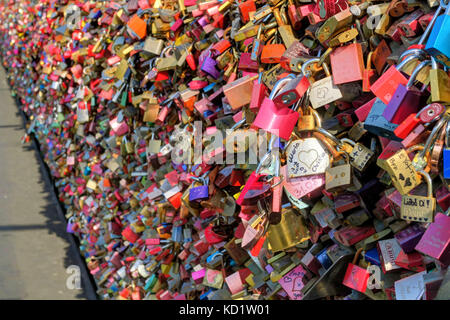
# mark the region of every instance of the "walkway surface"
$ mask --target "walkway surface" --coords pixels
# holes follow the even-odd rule
[[[58,214],[55,196],[51,192],[51,188],[46,177],[45,169],[39,160],[38,153],[34,148],[32,143],[21,145],[21,138],[25,132],[22,118],[12,97],[6,81],[4,69],[0,66],[0,299],[86,299],[92,296],[92,290],[88,290],[83,276],[81,289],[70,289],[65,285],[70,274],[66,273],[67,267],[80,264],[82,260],[74,247],[70,245],[69,236],[65,230],[65,225]]]

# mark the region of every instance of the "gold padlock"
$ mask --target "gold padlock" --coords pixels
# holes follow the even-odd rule
[[[268,228],[267,234],[268,234],[269,249],[274,252],[285,250],[310,239],[309,232],[301,215],[296,213],[295,208],[282,208],[281,221],[277,224],[271,224]]]
[[[346,163],[333,166],[334,161],[330,163],[330,165],[325,172],[325,187],[327,191],[333,192],[341,189],[346,188],[352,185],[352,171],[350,163],[349,156],[343,152],[342,153],[346,161]]]
[[[350,160],[350,164],[354,167],[360,171],[364,171],[373,158],[374,154],[374,152],[360,143],[356,143],[352,140],[344,138],[345,139],[341,139],[342,142],[346,142],[353,146],[353,147],[349,153]]]
[[[403,149],[394,154],[393,156],[386,160],[384,169],[388,172],[392,179],[393,184],[400,193],[400,194],[404,195],[406,194],[420,184],[421,181],[420,176],[415,169],[406,151]]]
[[[424,177],[427,184],[428,193],[426,197],[422,196],[412,195],[407,194],[402,196],[402,202],[400,211],[400,215],[402,219],[412,221],[429,223],[434,221],[434,216],[436,203],[436,199],[433,197],[432,180],[428,173],[422,170],[419,170],[418,173]]]

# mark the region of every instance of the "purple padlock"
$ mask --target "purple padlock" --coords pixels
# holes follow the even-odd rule
[[[392,123],[399,124],[406,119],[409,114],[417,112],[421,98],[422,93],[415,88],[411,88],[400,84],[397,88],[395,92],[383,113],[383,117],[388,121]]]
[[[189,194],[189,201],[201,200],[209,198],[209,189],[208,185],[201,185],[203,186],[194,187],[190,189]]]
[[[395,124],[399,124],[403,122],[411,113],[415,113],[418,111],[420,102],[421,101],[422,91],[421,91],[414,87],[414,83],[419,72],[428,65],[432,63],[429,59],[420,63],[414,70],[411,74],[410,78],[406,86],[400,84],[397,88],[383,113],[383,117],[388,121]]]
[[[201,71],[202,71],[206,73],[215,79],[217,79],[220,75],[220,73],[215,67],[217,63],[215,60],[208,55],[204,60],[201,66]]]
[[[74,230],[73,229],[75,225],[75,223],[74,223],[72,218],[71,217],[68,221],[67,225],[66,230],[68,233],[74,233]]]
[[[405,253],[409,253],[413,251],[415,247],[422,237],[425,231],[425,230],[421,225],[417,224],[414,224],[396,234],[395,233],[395,237],[401,247]]]

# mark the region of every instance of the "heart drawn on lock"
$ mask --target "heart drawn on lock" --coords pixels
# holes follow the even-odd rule
[[[304,164],[310,169],[311,169],[312,165],[316,162],[318,158],[318,154],[316,150],[312,149],[311,149],[307,151],[300,151],[298,155],[298,158],[300,162]]]

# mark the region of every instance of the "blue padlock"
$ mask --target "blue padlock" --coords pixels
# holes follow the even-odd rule
[[[329,269],[333,263],[327,254],[327,249],[329,248],[326,248],[322,250],[316,257],[325,269]]]
[[[398,124],[393,124],[388,121],[383,117],[383,113],[387,106],[387,105],[383,103],[381,99],[377,98],[372,107],[364,123],[364,129],[376,135],[390,139],[391,140],[400,141],[402,140],[394,135],[394,130],[397,128]]]
[[[376,265],[381,266],[380,259],[378,252],[376,247],[366,251],[364,256],[365,260],[371,263]]]
[[[426,51],[433,56],[440,62],[450,68],[450,63],[449,59],[450,55],[450,35],[449,31],[450,27],[450,5],[445,5],[444,1],[440,0],[440,4],[436,11],[435,15],[430,23],[431,26],[433,21],[437,15],[434,25],[432,27],[431,32],[425,47]],[[437,16],[444,7],[445,11],[443,15]]]
[[[446,180],[450,178],[450,126],[448,122],[447,121],[446,128],[445,147],[444,146],[443,153],[443,176]]]

